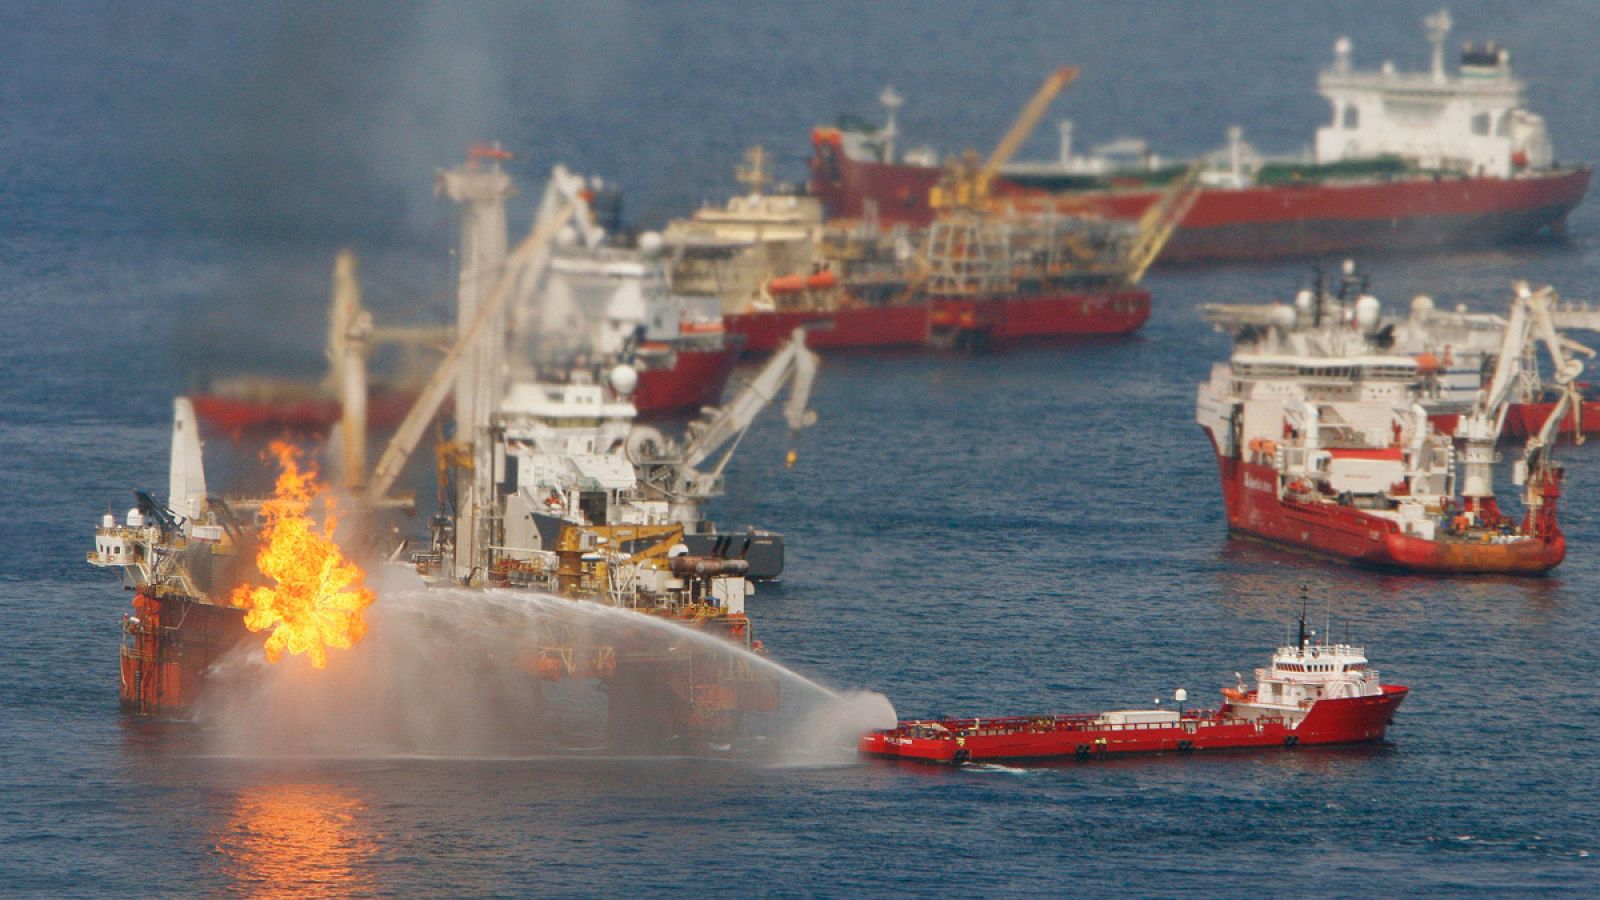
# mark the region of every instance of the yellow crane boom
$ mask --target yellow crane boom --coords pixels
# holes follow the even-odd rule
[[[1023,108],[1009,130],[997,145],[980,171],[977,186],[977,199],[987,198],[989,185],[1001,167],[1008,162],[1034,130],[1054,97],[1077,78],[1079,71],[1075,66],[1065,66],[1055,70],[1041,85],[1034,95]]]
[[[953,207],[977,207],[987,201],[990,185],[1002,166],[1006,164],[1031,134],[1056,94],[1076,79],[1079,70],[1075,67],[1067,66],[1056,69],[1046,79],[1025,106],[986,161],[979,164],[977,154],[969,149],[950,164],[950,171],[931,191],[929,201],[934,210]]]

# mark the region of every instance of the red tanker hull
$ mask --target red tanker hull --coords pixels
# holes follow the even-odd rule
[[[311,385],[292,385],[301,389],[271,399],[244,398],[218,393],[200,393],[191,397],[201,425],[215,432],[230,434],[288,431],[304,433],[325,433],[341,420],[342,406],[338,399],[319,393]],[[738,348],[732,343],[716,350],[678,350],[674,367],[669,369],[648,369],[641,372],[633,401],[641,417],[697,410],[719,402],[727,380],[739,357]],[[416,401],[417,392],[404,390],[373,390],[368,401],[368,428],[386,432],[397,428]]]
[[[1053,291],[958,300],[933,300],[898,306],[848,307],[833,311],[802,311],[757,312],[725,316],[728,331],[744,336],[746,352],[765,353],[774,351],[798,327],[808,327],[807,344],[814,349],[828,349],[951,346],[968,339],[988,343],[1003,343],[1056,337],[1132,334],[1150,317],[1150,294],[1140,289],[1098,292]]]
[[[1205,188],[1161,253],[1160,263],[1264,260],[1329,254],[1486,245],[1532,238],[1545,231],[1561,231],[1568,213],[1583,199],[1592,171],[1586,167],[1511,178],[1440,176],[1390,180],[1306,183],[1228,189]],[[939,168],[851,160],[825,136],[814,135],[811,190],[820,197],[830,218],[862,218],[871,202],[881,223],[925,227],[933,218],[927,195],[942,174]],[[1161,194],[1149,189],[1083,190],[1051,195],[999,179],[993,189],[998,194],[1052,196],[1075,208],[1109,218],[1136,220]]]
[[[1176,722],[1109,724],[1094,715],[995,718],[938,721],[936,729],[928,722],[905,722],[895,729],[868,733],[858,740],[858,752],[868,756],[945,764],[1103,758],[1120,755],[1361,743],[1381,740],[1408,688],[1384,684],[1381,695],[1316,701],[1298,725],[1281,718],[1238,718],[1227,705],[1215,712],[1189,712]]]
[[[1564,561],[1565,539],[1557,528],[1547,537],[1532,536],[1500,544],[1456,539],[1430,540],[1403,533],[1396,523],[1354,507],[1322,502],[1300,502],[1276,496],[1277,473],[1269,466],[1218,457],[1229,529],[1287,547],[1303,550],[1365,566],[1435,574],[1543,574]]]

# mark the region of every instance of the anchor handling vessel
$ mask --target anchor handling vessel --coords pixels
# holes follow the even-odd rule
[[[1548,316],[1555,292],[1547,287],[1535,293],[1519,282],[1492,380],[1457,424],[1462,479],[1457,496],[1457,449],[1451,437],[1435,432],[1417,391],[1419,361],[1414,357],[1361,350],[1379,323],[1377,300],[1361,297],[1344,329],[1293,333],[1290,307],[1283,307],[1285,340],[1237,345],[1229,362],[1217,364],[1197,392],[1197,421],[1209,436],[1218,461],[1229,528],[1237,533],[1363,565],[1433,573],[1542,574],[1564,560],[1566,543],[1555,514],[1563,470],[1550,456],[1560,423],[1579,401],[1575,380],[1583,365],[1567,356]],[[1495,450],[1524,360],[1523,348],[1536,324],[1555,365],[1554,381],[1562,386],[1561,397],[1514,467],[1514,481],[1525,489],[1520,520],[1500,510],[1493,487]]]
[[[870,732],[858,739],[858,751],[864,756],[944,764],[1102,758],[1118,755],[1379,742],[1409,688],[1380,682],[1378,671],[1371,669],[1363,648],[1344,644],[1315,643],[1301,620],[1298,642],[1276,650],[1269,667],[1256,669],[1256,687],[1248,690],[1241,678],[1237,686],[1222,688],[1223,702],[1216,710],[1172,708],[1120,709],[1100,713],[901,721],[895,728]],[[1173,697],[1180,705],[1188,698],[1181,688]]]
[[[1492,43],[1465,47],[1456,73],[1446,70],[1444,43],[1453,23],[1443,10],[1424,21],[1433,52],[1431,71],[1359,70],[1352,66],[1352,45],[1346,37],[1335,41],[1333,64],[1318,77],[1318,90],[1331,106],[1329,122],[1317,130],[1310,158],[1265,158],[1252,149],[1237,126],[1229,129],[1227,146],[1202,158],[1204,189],[1161,254],[1159,262],[1183,264],[1304,257],[1327,254],[1488,245],[1564,233],[1567,216],[1585,196],[1593,169],[1556,161],[1544,119],[1527,109],[1525,85],[1512,74],[1509,52]],[[895,112],[904,100],[890,88],[881,95],[889,120],[876,130],[853,119],[813,129],[809,184],[831,217],[924,227],[935,215],[929,196],[945,172],[934,149],[919,146],[897,154]],[[993,193],[1002,198],[1046,198],[1068,209],[1124,220],[1137,218],[1159,200],[1161,187],[1184,170],[1152,154],[1143,140],[1122,139],[1084,156],[1071,151],[1071,122],[1062,122],[1060,160],[1006,165],[998,171]]]

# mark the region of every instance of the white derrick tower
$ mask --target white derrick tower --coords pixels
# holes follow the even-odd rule
[[[510,155],[496,147],[473,147],[466,165],[438,173],[437,190],[461,205],[461,241],[459,255],[458,334],[466,334],[479,309],[503,276],[507,251],[506,199],[516,193],[511,180],[498,163]],[[480,507],[488,502],[493,461],[484,434],[502,392],[505,314],[503,305],[483,327],[484,337],[467,348],[454,380],[455,441],[472,444],[473,476],[458,482],[456,502],[458,529],[455,542],[457,577],[465,577],[477,563],[486,534],[481,533],[487,518]]]

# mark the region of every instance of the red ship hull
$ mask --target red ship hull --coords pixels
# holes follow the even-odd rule
[[[807,346],[818,350],[830,349],[947,346],[960,344],[964,339],[995,343],[1070,336],[1121,335],[1136,332],[1150,316],[1151,295],[1139,289],[1098,292],[1048,292],[959,300],[936,300],[904,305],[847,307],[832,311],[788,311],[744,313],[724,317],[728,331],[744,336],[746,353],[772,353],[798,327],[808,327]]]
[[[727,381],[740,356],[736,340],[716,350],[678,350],[673,368],[641,371],[633,399],[634,404],[641,417],[688,411],[696,411],[705,406],[714,406],[720,402]]]
[[[1524,439],[1540,431],[1555,407],[1555,402],[1543,403],[1521,403],[1509,405],[1501,435],[1502,439]],[[1558,426],[1558,434],[1571,437],[1581,427],[1583,434],[1587,436],[1600,434],[1600,400],[1586,400],[1581,404],[1580,415],[1569,414]],[[1453,435],[1459,423],[1459,413],[1429,415],[1430,422],[1439,433]]]
[[[1397,523],[1354,507],[1322,502],[1300,502],[1276,496],[1277,474],[1271,467],[1218,456],[1229,529],[1290,548],[1304,550],[1366,566],[1438,574],[1543,574],[1563,562],[1566,542],[1557,528],[1544,537],[1531,537],[1502,544],[1462,540],[1429,540],[1403,533]]]
[[[1158,258],[1163,263],[1266,260],[1327,254],[1488,245],[1532,238],[1545,231],[1561,231],[1568,213],[1584,198],[1592,171],[1587,167],[1544,174],[1509,178],[1447,176],[1376,181],[1305,183],[1232,189],[1205,188]],[[833,218],[862,218],[871,202],[881,223],[924,227],[934,218],[927,196],[943,172],[938,168],[851,160],[825,136],[814,136],[811,188]],[[1115,219],[1137,219],[1161,194],[1145,189],[1075,191],[1051,196],[1087,212]],[[1045,196],[1044,192],[997,179],[993,190],[998,194]]]
[[[198,393],[191,398],[201,425],[217,433],[235,434],[286,430],[304,433],[325,433],[342,418],[342,405],[333,397],[316,392],[310,385],[287,385],[284,396],[268,399],[244,398],[221,393]],[[677,351],[674,368],[641,371],[633,403],[642,417],[692,411],[718,402],[739,356],[737,347],[730,345],[714,350]],[[414,390],[373,390],[368,401],[368,426],[375,431],[394,430],[409,412],[418,395]]]
[[[1184,753],[1215,750],[1363,743],[1381,740],[1408,688],[1384,684],[1381,694],[1363,697],[1317,700],[1298,725],[1281,718],[1238,718],[1227,705],[1215,712],[1190,712],[1173,722],[1110,724],[1093,715],[943,720],[933,729],[928,722],[905,722],[895,729],[868,733],[858,741],[858,751],[867,756],[948,764],[1102,758],[1129,754]]]

